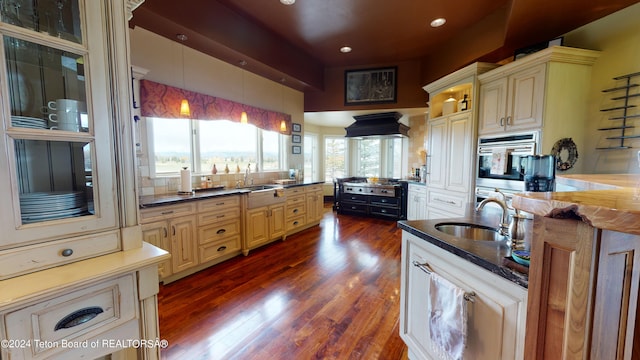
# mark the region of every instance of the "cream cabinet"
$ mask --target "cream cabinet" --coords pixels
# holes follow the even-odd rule
[[[508,131],[516,131],[539,128],[542,124],[545,81],[545,64],[540,64],[527,69],[521,70],[502,78],[483,84],[480,89],[480,108],[478,132],[483,135]]]
[[[199,201],[197,205],[198,207],[198,245],[199,263],[205,263],[213,261],[220,262],[238,254],[241,249],[242,229],[240,195],[228,196],[207,200]]]
[[[131,122],[128,109],[119,110],[115,102],[130,103],[127,49],[126,1],[91,1],[75,0],[57,4],[50,2],[19,2],[20,6],[6,7],[0,15],[0,33],[3,37],[4,50],[0,52],[1,74],[0,119],[4,124],[0,129],[0,146],[3,150],[0,159],[0,191],[5,195],[0,207],[0,233],[0,252],[10,251],[13,257],[26,258],[19,253],[32,251],[31,244],[47,255],[44,261],[22,263],[10,270],[0,261],[0,272],[4,278],[105,254],[101,241],[118,243],[110,252],[123,250],[120,228],[137,225],[127,214],[128,223],[120,224],[118,195],[135,185],[125,181],[126,187],[118,188],[116,181],[116,167],[125,166],[127,157],[123,155],[123,163],[115,164],[116,153],[126,142],[121,133],[115,134],[115,121]],[[82,243],[95,245],[95,252],[65,246],[66,238],[90,235]],[[135,204],[126,207],[135,214]]]
[[[286,200],[285,206],[286,214],[285,218],[286,226],[286,230],[287,234],[298,232],[306,226],[309,209],[308,209],[306,189],[303,187],[296,187],[292,188],[284,189]]]
[[[242,252],[247,255],[250,250],[268,243],[284,236],[286,232],[285,221],[285,204],[276,204],[247,210],[246,215],[246,245]]]
[[[306,192],[307,224],[309,226],[318,224],[322,219],[324,212],[324,196],[322,188],[322,185],[311,185],[306,187]]]
[[[466,208],[469,204],[474,203],[474,181],[477,111],[477,99],[479,95],[477,83],[478,75],[495,68],[497,65],[485,63],[475,63],[446,76],[424,87],[429,94],[430,102],[430,113],[427,122],[427,174],[426,185],[430,193],[427,194],[427,206],[428,210],[434,207],[438,209],[440,213],[445,213],[452,217],[464,216]],[[451,113],[444,107],[450,98],[458,100],[466,97],[471,104],[468,109]],[[436,196],[435,193],[456,198],[454,205],[446,201],[433,202],[432,198],[443,199],[443,196]],[[426,211],[427,219],[433,211]]]
[[[427,190],[426,186],[422,185],[414,185],[416,184],[408,184],[407,207],[407,220],[412,220],[427,219]]]
[[[436,273],[469,293],[467,327],[467,343],[464,359],[510,360],[523,358],[527,299],[527,290],[478,266],[467,261],[403,230],[402,239],[401,269],[400,330],[401,337],[408,347],[410,359],[415,360],[437,358],[432,349],[429,326],[427,300],[429,296],[428,281],[431,272]]]
[[[241,195],[229,195],[194,201],[182,202],[177,204],[145,208],[140,211],[141,216],[143,237],[144,241],[166,250],[171,254],[171,258],[159,264],[158,271],[160,279],[166,283],[176,280],[197,271],[216,264],[239,254],[241,249],[242,239]]]
[[[535,150],[537,154],[549,154],[555,143],[562,138],[571,138],[576,144],[578,153],[583,153],[585,147],[589,142],[584,121],[587,117],[591,76],[591,68],[600,53],[596,51],[558,46],[553,46],[487,72],[478,76],[480,87],[479,122],[478,135],[493,135],[506,132],[515,133],[526,131],[540,131],[541,147]],[[582,162],[578,161],[569,172],[583,173]]]

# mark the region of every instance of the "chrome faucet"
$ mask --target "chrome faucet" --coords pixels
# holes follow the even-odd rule
[[[250,171],[250,165],[249,163],[245,171],[244,178],[243,182],[244,186],[247,186],[247,181],[249,177]]]
[[[499,231],[500,235],[505,236],[510,236],[509,231],[510,226],[509,219],[509,213],[507,204],[504,200],[500,200],[496,198],[486,198],[480,202],[476,208],[476,212],[482,210],[486,204],[492,202],[497,204],[501,207],[503,212],[501,222],[499,226]]]

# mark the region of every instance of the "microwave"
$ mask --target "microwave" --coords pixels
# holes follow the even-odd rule
[[[478,142],[476,172],[476,185],[478,188],[493,189],[498,189],[508,192],[519,192],[524,191],[524,169],[526,165],[526,157],[530,155],[535,155],[539,147],[539,132],[531,132],[511,134],[503,134],[495,136],[479,137]]]

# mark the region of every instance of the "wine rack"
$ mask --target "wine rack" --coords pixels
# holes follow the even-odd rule
[[[616,121],[621,121],[618,125],[600,128],[597,130],[602,131],[620,130],[620,135],[612,136],[605,138],[608,140],[615,140],[619,141],[617,146],[601,147],[595,149],[627,149],[632,147],[625,145],[625,140],[635,138],[640,138],[640,135],[629,135],[627,131],[635,127],[635,126],[627,124],[629,119],[640,118],[640,114],[629,114],[630,110],[638,106],[630,103],[630,99],[636,97],[640,97],[640,92],[631,93],[632,89],[640,86],[640,84],[632,83],[631,79],[640,75],[640,71],[632,74],[622,75],[612,79],[616,81],[623,81],[624,85],[602,90],[603,93],[612,93],[612,94],[624,92],[624,95],[612,97],[611,100],[616,101],[623,101],[622,105],[599,110],[602,112],[621,112],[621,115],[610,116],[607,120]]]

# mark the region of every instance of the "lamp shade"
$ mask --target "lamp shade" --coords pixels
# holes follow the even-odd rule
[[[240,122],[243,124],[248,124],[248,119],[247,114],[244,110],[241,114],[241,117]]]
[[[281,120],[280,127],[280,131],[282,132],[286,132],[287,130],[287,128],[285,120]]]
[[[189,103],[187,99],[183,99],[181,102],[180,109],[180,115],[184,117],[190,117],[191,115],[190,110]]]

